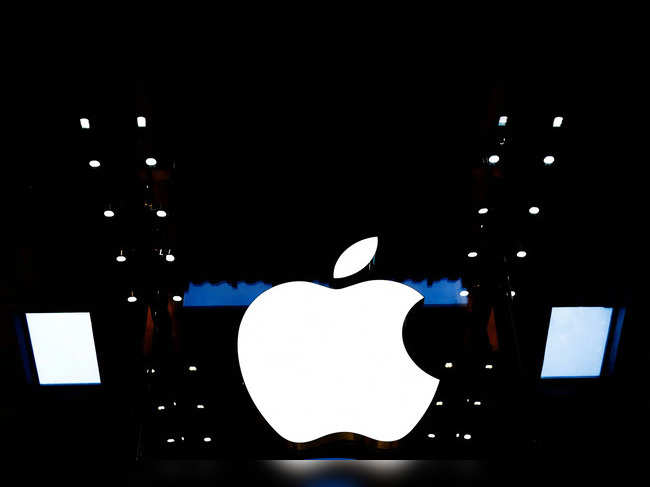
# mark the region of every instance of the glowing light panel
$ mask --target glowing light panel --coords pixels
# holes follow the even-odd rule
[[[33,351],[39,382],[42,385],[101,384],[90,316],[86,311],[76,313],[26,313],[27,323]]]
[[[613,309],[602,307],[554,307],[552,310],[546,345],[541,377],[545,378],[596,377],[600,375]]]

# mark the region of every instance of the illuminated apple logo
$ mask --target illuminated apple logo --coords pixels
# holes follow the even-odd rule
[[[308,442],[336,432],[352,432],[380,441],[396,441],[408,434],[422,418],[434,397],[439,381],[422,370],[410,359],[403,342],[402,330],[406,314],[424,297],[409,286],[388,280],[370,280],[338,290],[308,282],[298,281],[281,284],[262,293],[248,308],[241,322],[238,338],[238,356],[244,382],[254,403],[271,427],[286,440],[297,443]],[[342,253],[335,266],[334,278],[347,277],[364,268],[375,255],[378,239],[374,237],[359,241]]]

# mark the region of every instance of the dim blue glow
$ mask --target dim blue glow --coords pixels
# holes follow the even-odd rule
[[[101,384],[90,315],[86,312],[72,313],[26,313],[26,318],[39,381],[40,385],[72,385]]]
[[[548,332],[541,378],[596,377],[600,376],[613,309],[602,307],[553,307]]]
[[[273,286],[268,283],[259,281],[254,283],[238,282],[234,285],[224,282],[215,284],[207,282],[200,284],[190,283],[189,289],[184,293],[183,307],[212,307],[235,306],[248,306],[262,293]],[[427,284],[427,280],[418,281],[406,280],[402,282],[421,293],[424,297],[424,306],[457,306],[467,305],[468,300],[466,296],[458,295],[464,289],[460,279],[456,280],[444,279]],[[317,281],[312,281],[316,284],[328,287],[327,284]]]

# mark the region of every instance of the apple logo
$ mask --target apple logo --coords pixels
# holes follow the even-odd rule
[[[238,336],[238,357],[243,380],[252,400],[269,425],[283,438],[294,443],[308,442],[333,433],[346,432],[357,433],[378,441],[392,442],[403,438],[416,426],[433,400],[439,381],[422,370],[412,361],[404,346],[402,332],[405,318],[411,308],[424,297],[406,284],[385,280],[370,280],[339,289],[334,289],[304,281],[289,282],[275,286],[259,295],[247,309],[241,321]],[[357,242],[342,253],[334,268],[333,278],[348,277],[364,268],[374,257],[378,243],[377,236]]]

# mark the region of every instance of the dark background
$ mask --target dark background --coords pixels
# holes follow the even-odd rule
[[[533,72],[434,69],[411,63],[302,59],[300,63],[280,57],[268,59],[224,57],[212,69],[141,69],[123,76],[108,71],[45,70],[27,78],[13,101],[21,106],[18,133],[6,153],[2,181],[4,236],[1,280],[2,420],[10,465],[20,465],[25,479],[44,473],[33,466],[46,462],[55,478],[86,467],[143,485],[209,482],[221,474],[290,483],[287,471],[247,460],[333,457],[436,460],[404,463],[394,480],[376,464],[334,467],[313,475],[320,482],[370,483],[377,474],[384,482],[437,481],[538,482],[616,479],[643,452],[648,430],[648,334],[639,301],[643,272],[641,167],[635,86],[616,73],[543,66]],[[335,436],[301,448],[281,440],[260,417],[242,385],[235,352],[236,334],[243,309],[184,309],[168,300],[193,282],[318,280],[329,283],[336,257],[350,244],[372,234],[381,238],[375,265],[357,278],[421,279],[460,278],[471,293],[470,306],[456,309],[415,307],[404,327],[405,346],[416,364],[440,379],[444,409],[432,406],[415,430],[402,441],[386,446],[359,436]],[[91,310],[103,382],[101,387],[39,387],[28,382],[20,350],[21,315],[35,311]],[[626,306],[626,317],[614,374],[600,379],[548,381],[539,380],[550,308],[560,305]],[[498,351],[489,345],[486,326],[493,309],[498,337]],[[187,441],[170,448],[163,443],[167,435],[182,433]],[[147,310],[152,309],[151,348],[146,348]],[[177,261],[167,264],[158,252],[172,248]],[[179,405],[160,416],[154,407],[174,401]],[[465,398],[482,398],[485,408],[469,408]],[[555,153],[556,163],[548,168],[540,161],[546,153]],[[109,221],[101,215],[109,203],[118,215]],[[496,166],[486,164],[487,155],[497,152],[502,158]],[[81,131],[78,118],[90,117],[91,131]],[[473,433],[471,442],[457,441],[456,431]],[[147,116],[147,129],[136,128],[135,116]],[[555,115],[565,116],[563,128],[550,127]],[[114,262],[120,248],[128,253],[125,265]],[[159,160],[153,171],[143,163],[150,154]],[[208,405],[202,416],[191,406],[199,400]],[[508,126],[496,127],[500,114],[508,114]],[[163,221],[153,214],[162,206],[169,214]],[[103,162],[99,170],[88,168],[90,158]],[[542,208],[538,216],[527,214],[532,203]],[[139,299],[134,305],[125,301],[132,289]],[[491,375],[481,366],[488,360],[496,366]],[[522,247],[529,253],[522,261],[513,256]],[[208,432],[214,439],[209,446],[199,440]],[[491,211],[482,218],[475,211],[484,205]],[[189,363],[198,365],[198,374],[187,374]],[[465,256],[472,248],[480,253],[474,261]],[[450,359],[457,365],[450,371],[442,366]]]

